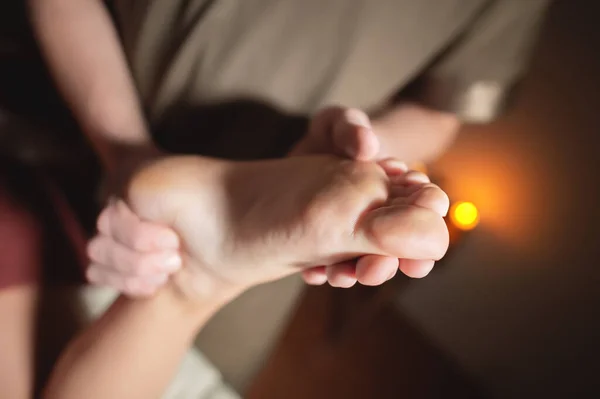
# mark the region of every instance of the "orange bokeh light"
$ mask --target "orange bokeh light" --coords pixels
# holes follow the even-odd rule
[[[479,221],[479,213],[477,207],[473,203],[469,202],[456,202],[452,207],[450,211],[450,217],[454,225],[458,228],[462,230],[470,230],[476,227]]]

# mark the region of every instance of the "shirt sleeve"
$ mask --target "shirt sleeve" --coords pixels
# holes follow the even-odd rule
[[[469,123],[486,123],[496,118],[505,108],[507,98],[526,70],[531,49],[535,41],[550,0],[492,0],[483,7],[466,29],[410,84],[407,92],[410,98],[427,107],[457,114],[462,121]]]

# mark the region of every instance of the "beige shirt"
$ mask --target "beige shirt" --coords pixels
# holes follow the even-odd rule
[[[143,100],[154,120],[173,104],[207,104],[238,98],[257,99],[294,113],[310,113],[324,105],[334,103],[368,109],[381,103],[411,83],[415,99],[433,107],[458,112],[465,120],[486,121],[495,116],[507,91],[523,72],[528,55],[548,0],[214,0],[116,0],[116,6],[126,51]]]

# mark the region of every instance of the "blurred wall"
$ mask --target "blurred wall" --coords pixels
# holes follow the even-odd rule
[[[528,75],[514,109],[492,126],[467,128],[451,151],[436,167],[445,177],[445,186],[454,198],[473,200],[481,210],[481,226],[469,235],[458,250],[429,277],[412,283],[399,300],[400,305],[425,332],[456,357],[465,368],[483,381],[495,397],[591,397],[593,392],[600,398],[600,380],[597,376],[600,351],[600,156],[600,3],[592,0],[557,0],[551,9]]]

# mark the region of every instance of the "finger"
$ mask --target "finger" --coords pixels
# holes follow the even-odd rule
[[[142,278],[125,277],[118,273],[104,268],[100,265],[93,263],[87,268],[86,277],[88,281],[96,285],[107,286],[116,289],[126,295],[134,297],[144,297],[154,294],[160,287],[166,283],[168,276],[164,274]]]
[[[313,154],[326,153],[331,154],[332,150],[332,133],[335,123],[340,119],[343,114],[344,108],[339,106],[330,106],[322,109],[313,116],[310,122],[306,136],[302,139],[300,147],[291,152],[297,155],[304,154]]]
[[[113,270],[122,274],[131,276],[136,275],[141,276],[162,273],[172,273],[180,269],[182,265],[182,260],[180,255],[177,251],[169,250],[165,251],[143,252],[135,251],[115,241],[111,237],[104,235],[98,235],[91,240],[87,248],[88,256],[92,262],[104,265]]]
[[[331,286],[341,288],[350,288],[356,284],[357,280],[355,273],[355,261],[350,261],[348,262],[343,262],[333,265],[326,267],[327,280]]]
[[[332,132],[332,139],[335,151],[341,155],[355,160],[364,161],[369,161],[374,159],[377,155],[379,151],[379,141],[374,132],[367,114],[360,110],[351,108],[344,110],[334,125]]]
[[[179,239],[176,233],[170,228],[140,220],[138,216],[134,214],[126,203],[121,200],[117,200],[111,202],[101,214],[98,220],[98,230],[102,233],[111,237],[116,241],[132,249],[139,251],[145,251],[179,249]]]
[[[430,273],[434,266],[435,262],[432,260],[421,260],[401,259],[400,262],[399,269],[407,276],[413,278],[422,278],[426,276]]]
[[[359,282],[364,285],[373,286],[380,285],[387,281],[395,275],[399,266],[399,261],[397,258],[374,255],[367,255],[362,257],[357,261],[356,268],[356,275]]]
[[[325,266],[319,266],[303,270],[301,273],[303,279],[307,284],[312,285],[324,285],[327,281],[327,277],[326,270]]]

